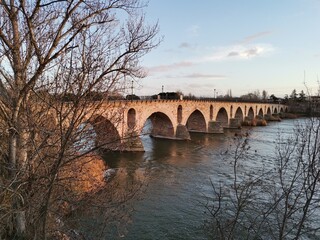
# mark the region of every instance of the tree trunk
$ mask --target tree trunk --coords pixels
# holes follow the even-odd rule
[[[17,159],[18,148],[17,144],[18,142],[19,136],[15,128],[11,128],[9,131],[9,164],[10,168],[9,170],[11,181],[13,181],[12,187],[14,192],[16,193],[12,202],[13,220],[12,218],[13,228],[13,235],[20,239],[26,239],[26,221],[25,210],[23,210],[24,202],[22,196],[18,194],[19,190],[18,189],[21,182],[16,180],[16,175],[19,174],[17,164],[18,160]]]
[[[25,211],[23,210],[17,210],[15,214],[14,215],[14,230],[16,235],[18,239],[26,239],[26,220]]]
[[[16,129],[12,128],[10,128],[9,131],[9,167],[10,167],[9,172],[11,174],[9,174],[11,178],[15,178],[14,177],[16,173],[16,165],[17,159],[16,161],[17,151],[17,133]]]
[[[28,150],[28,146],[27,145],[29,136],[28,132],[24,129],[20,131],[19,137],[17,154],[18,154],[17,160],[18,160],[17,164],[20,171],[25,171],[26,169],[27,159],[28,155],[27,154]]]

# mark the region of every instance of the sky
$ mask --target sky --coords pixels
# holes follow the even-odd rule
[[[158,22],[160,28],[159,37],[163,37],[161,44],[142,59],[142,65],[147,71],[147,77],[135,83],[135,94],[139,96],[156,94],[162,91],[162,85],[165,92],[181,91],[186,95],[190,93],[197,96],[213,97],[215,90],[217,95],[225,95],[229,89],[235,97],[259,90],[266,90],[269,95],[273,94],[281,98],[286,94],[290,95],[293,89],[318,94],[318,79],[320,79],[320,0],[196,0],[150,0],[145,10],[147,24],[153,24]]]

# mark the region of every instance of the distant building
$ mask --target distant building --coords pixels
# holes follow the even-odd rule
[[[134,95],[128,95],[126,96],[126,100],[140,100],[140,97],[136,95],[132,94]]]
[[[153,95],[152,98],[155,99],[181,99],[181,96],[183,96],[175,92],[161,92],[163,93],[159,93],[158,95]]]
[[[314,104],[320,104],[320,96],[310,96],[309,99],[310,102]]]

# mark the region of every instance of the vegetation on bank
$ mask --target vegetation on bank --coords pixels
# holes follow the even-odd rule
[[[91,122],[102,125],[107,120],[96,117],[97,110],[102,116],[101,103],[108,97],[120,92],[134,79],[144,78],[145,73],[139,64],[140,59],[159,44],[162,39],[157,39],[158,25],[146,25],[143,13],[145,5],[139,0],[48,1],[4,0],[0,4],[0,138],[0,239],[50,239],[57,238],[64,239],[80,237],[70,237],[73,230],[66,222],[66,215],[90,193],[93,205],[104,207],[111,205],[111,201],[99,201],[95,198],[99,188],[110,187],[102,181],[103,161],[89,156],[96,148],[86,148],[81,154],[75,146],[91,133],[89,128],[80,128],[81,124]],[[126,195],[113,204],[119,206],[130,196],[129,190]],[[110,188],[108,197],[112,196],[114,190]],[[103,146],[109,143],[105,141],[97,145]],[[80,218],[75,220],[81,224]],[[109,114],[108,109],[102,109]]]

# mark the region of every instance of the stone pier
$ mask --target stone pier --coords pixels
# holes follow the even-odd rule
[[[208,124],[208,133],[224,133],[223,126],[221,122],[217,121],[209,121]]]
[[[229,128],[236,129],[242,128],[241,127],[241,119],[237,118],[230,118]]]
[[[144,149],[143,144],[137,132],[135,131],[130,131],[125,138],[121,144],[120,149],[121,151],[138,152],[144,152]]]
[[[189,132],[186,126],[181,124],[178,124],[177,128],[176,129],[176,137],[177,139],[186,140],[191,140]]]

